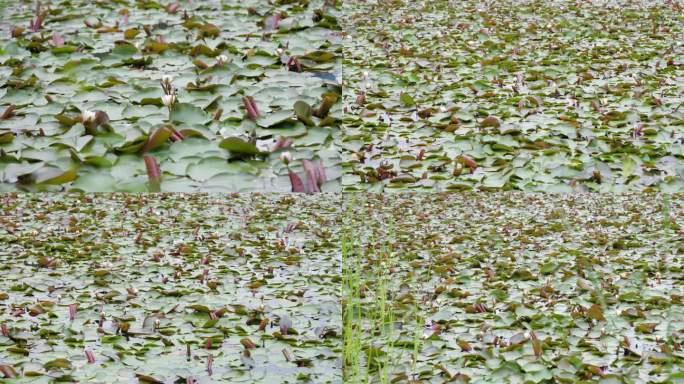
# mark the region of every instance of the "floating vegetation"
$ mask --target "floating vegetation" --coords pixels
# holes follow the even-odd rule
[[[340,157],[333,143],[341,118],[341,38],[338,23],[340,5],[330,1],[309,0],[268,3],[261,1],[191,1],[167,2],[126,0],[109,2],[104,1],[45,1],[0,2],[3,18],[0,24],[0,191],[267,191],[288,192],[296,188],[290,183],[290,172],[305,172],[305,162],[315,162],[325,168],[325,179],[317,181],[316,191],[339,191]],[[286,151],[293,158],[288,167],[279,158]]]
[[[344,199],[346,234],[342,240],[345,383],[677,383],[684,379],[684,272],[682,238],[684,204],[658,195],[560,195],[508,193],[504,194],[438,194],[356,195]]]
[[[339,200],[323,194],[298,198],[273,195],[140,194],[56,195],[3,195],[0,218],[0,266],[0,382],[188,383],[234,382],[257,383],[341,383],[341,314],[339,302],[339,279],[341,271],[337,234],[330,229],[339,218]]]
[[[612,0],[588,1],[549,0],[455,1],[350,1],[344,1],[344,99],[345,109],[342,144],[345,160],[343,186],[345,190],[395,191],[400,190],[440,191],[469,189],[565,192],[580,191],[622,192],[647,190],[684,191],[684,107],[684,24],[681,1]]]

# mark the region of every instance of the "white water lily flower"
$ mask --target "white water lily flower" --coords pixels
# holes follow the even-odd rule
[[[289,152],[282,152],[279,157],[281,161],[287,165],[288,163],[292,161],[292,154]]]
[[[217,63],[219,64],[223,64],[227,62],[228,61],[228,57],[224,55],[221,55],[217,57]]]
[[[362,80],[360,86],[361,91],[365,92],[368,89],[372,88],[372,83],[370,79],[369,78],[369,73],[366,71],[365,70],[362,74]]]
[[[171,83],[173,81],[173,77],[168,75],[164,75],[162,78],[162,81],[166,83]]]
[[[176,95],[172,94],[170,95],[163,95],[162,97],[162,101],[165,106],[171,106],[175,104],[177,100],[177,99]]]
[[[82,112],[82,118],[83,122],[91,122],[95,121],[96,117],[96,112],[87,110]]]
[[[383,123],[390,125],[392,121],[390,116],[387,113],[383,112],[379,114],[379,120]]]

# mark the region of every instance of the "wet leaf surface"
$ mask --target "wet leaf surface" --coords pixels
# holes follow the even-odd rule
[[[343,240],[343,304],[346,382],[353,383],[607,383],[676,383],[684,366],[684,296],[682,232],[684,207],[679,196],[666,201],[661,195],[513,194],[448,194],[346,195],[343,200],[347,230]]]
[[[214,383],[341,383],[341,311],[339,303],[340,258],[337,234],[330,230],[339,218],[340,199],[328,194],[298,197],[271,195],[166,194],[152,195],[7,195],[2,196],[0,268],[0,382],[25,383],[78,382],[111,383]]]
[[[299,102],[315,105],[327,94],[341,95],[342,44],[338,19],[341,14],[340,5],[330,1],[191,1],[169,2],[123,0],[114,2],[68,1],[16,2],[0,1],[3,17],[0,25],[0,191],[151,191],[290,191],[288,169],[278,157],[285,150],[293,153],[292,167],[302,170],[301,160],[322,161],[328,173],[327,191],[340,191],[341,157],[332,140],[339,135],[342,110],[339,96],[324,114],[298,120],[293,104]],[[158,188],[149,181],[142,156],[147,152],[156,158],[161,172]],[[238,149],[239,155],[218,145],[225,140],[246,140],[259,151]],[[274,145],[285,137],[293,139],[286,148]],[[180,134],[166,136],[165,126]],[[256,107],[259,118],[251,118]],[[242,99],[251,101],[248,109]]]
[[[474,189],[564,192],[579,191],[621,192],[647,190],[684,191],[682,152],[684,113],[682,91],[684,84],[684,32],[681,1],[608,0],[594,1],[446,1],[413,2],[412,1],[344,1],[344,105],[345,111],[341,144],[345,156],[343,190],[397,191],[406,189],[432,191]],[[479,166],[470,168],[458,160],[466,156]]]

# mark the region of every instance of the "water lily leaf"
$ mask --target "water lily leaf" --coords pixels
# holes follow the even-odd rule
[[[125,30],[123,35],[126,40],[130,40],[135,38],[140,32],[140,30],[136,28],[130,28],[126,30]]]
[[[597,304],[593,304],[587,311],[587,316],[591,319],[598,321],[602,321],[606,319],[605,318],[601,306]]]
[[[113,68],[124,66],[128,66],[136,68],[144,68],[150,66],[153,62],[151,55],[146,57],[134,58],[125,59],[118,63],[112,65]]]
[[[193,47],[191,51],[190,52],[190,56],[194,57],[199,56],[201,55],[210,57],[214,57],[219,55],[219,51],[212,49],[209,47],[203,44],[198,44],[197,46]]]
[[[122,43],[124,42],[115,45],[111,52],[113,56],[114,55],[123,58],[129,58],[140,52],[135,45],[128,43]]]
[[[161,146],[168,141],[171,136],[172,132],[169,128],[165,127],[160,127],[151,135],[149,137],[143,148],[143,152],[148,152],[152,150]]]
[[[164,382],[152,376],[147,375],[138,373],[136,373],[136,378],[137,378],[139,382],[146,383],[161,384],[165,383]]]
[[[55,119],[64,125],[70,127],[80,122],[80,118],[76,115],[58,114],[59,115],[55,115]]]
[[[156,54],[160,54],[172,47],[168,44],[159,42],[152,41],[148,41],[145,45],[145,51],[154,53]]]
[[[80,175],[72,185],[71,189],[75,191],[80,191],[88,193],[95,192],[105,192],[114,190],[117,184],[117,180],[110,175],[106,174],[89,173],[84,175]]]
[[[641,333],[648,334],[652,334],[655,330],[658,324],[656,323],[639,323],[635,328],[636,331]]]
[[[480,124],[480,127],[485,128],[493,127],[494,128],[498,128],[502,125],[501,124],[498,118],[494,116],[489,116],[483,120]]]
[[[36,178],[36,182],[39,183],[51,185],[58,185],[67,183],[72,181],[77,178],[77,171],[73,169],[63,171],[57,168],[50,168],[40,172],[39,176]]]
[[[225,139],[220,142],[219,147],[226,149],[233,153],[239,154],[252,155],[256,155],[261,154],[261,151],[257,148],[255,144],[250,143],[240,138],[236,137],[231,137]]]
[[[204,313],[208,313],[212,311],[206,305],[198,304],[191,304],[193,305],[189,305],[188,308],[191,308],[198,312]]]
[[[184,123],[188,125],[203,125],[211,121],[211,117],[200,108],[188,103],[179,103],[174,106],[169,115],[169,120],[178,123]]]
[[[318,127],[312,127],[307,130],[307,134],[303,136],[297,137],[293,140],[296,146],[301,146],[320,145],[324,143],[328,140],[332,134],[332,130],[330,128]]]
[[[304,59],[313,61],[317,63],[324,63],[332,61],[335,57],[335,56],[332,52],[324,51],[319,51],[321,50],[317,51],[310,52],[302,56],[301,58]]]
[[[327,92],[322,95],[321,100],[319,107],[314,110],[313,113],[314,116],[324,119],[324,118],[328,117],[330,110],[335,104],[339,98],[337,94],[331,92]]]
[[[268,10],[246,3],[228,7],[144,0],[117,9],[93,1],[78,6],[67,2],[57,9],[41,2],[32,7],[5,6],[6,20],[13,20],[0,40],[0,191],[52,192],[101,190],[135,192],[157,189],[147,176],[144,155],[153,153],[160,169],[159,190],[187,191],[288,191],[288,177],[279,156],[267,153],[282,137],[308,137],[307,127],[324,126],[338,134],[342,120],[342,29],[337,20],[342,13],[341,4],[276,2]],[[340,192],[342,156],[338,148],[331,148],[332,135],[323,142],[315,130],[299,157],[326,159],[329,176],[324,188],[331,192]],[[225,137],[255,137],[258,150],[242,145],[227,151],[219,146]],[[280,149],[301,150],[291,141],[283,140]],[[274,28],[265,30],[264,19],[270,19]],[[310,102],[323,97],[322,108]],[[174,339],[159,340],[161,344],[175,343]],[[73,381],[84,380],[79,372]],[[243,98],[250,101],[247,109],[243,104]],[[253,37],[264,32],[264,40]],[[173,127],[170,133],[159,127]],[[212,279],[211,286],[222,279]]]
[[[68,360],[64,358],[60,358],[52,360],[51,360],[47,362],[43,365],[46,370],[56,369],[71,369],[71,362]]]
[[[415,106],[416,104],[415,100],[407,93],[401,93],[400,96],[400,100],[404,106],[409,106],[407,107]]]
[[[282,110],[266,114],[260,116],[256,119],[256,123],[261,127],[266,128],[270,128],[289,121],[292,121],[294,116],[292,112],[293,111]]]
[[[76,46],[69,45],[65,45],[60,47],[55,47],[51,49],[51,52],[56,55],[63,54],[69,54],[75,52],[76,52],[77,48]]]
[[[0,134],[0,145],[5,144],[11,144],[15,137],[15,135],[10,132],[8,132],[6,133]]]
[[[295,103],[293,107],[296,115],[300,121],[302,121],[305,125],[310,126],[314,126],[315,124],[311,118],[312,114],[312,109],[310,105],[300,100]]]
[[[203,324],[202,328],[211,328],[215,326],[218,323],[219,319],[209,319]]]
[[[124,143],[116,149],[117,151],[123,153],[135,153],[140,152],[147,143],[148,139],[147,135],[141,135],[131,141]]]

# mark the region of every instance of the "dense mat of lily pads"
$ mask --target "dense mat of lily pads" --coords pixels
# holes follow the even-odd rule
[[[409,1],[397,0],[359,1],[345,1],[344,86],[345,111],[343,148],[346,154],[343,185],[346,190],[386,190],[508,189],[550,191],[588,191],[684,190],[684,107],[684,4],[678,0],[597,0]]]
[[[332,226],[339,218],[339,200],[325,194],[295,199],[273,195],[161,195],[3,195],[0,216],[0,381],[10,383],[31,382],[146,383],[341,383],[341,312],[339,304],[339,281],[341,270],[338,241]]]
[[[684,203],[670,203],[657,195],[546,195],[513,193],[477,195],[398,195],[390,199],[379,195],[345,197],[346,221],[351,228],[343,246],[345,370],[347,383],[422,383],[680,383],[684,378],[684,272],[682,237]],[[357,225],[361,216],[365,225]]]
[[[305,187],[310,191],[339,189],[339,151],[334,148],[333,137],[339,135],[338,122],[341,118],[341,40],[338,29],[339,5],[327,0],[265,1],[248,0],[168,1],[140,0],[95,1],[85,0],[0,1],[3,16],[0,25],[0,190],[161,191],[289,191],[295,189],[292,173],[308,180]]]

